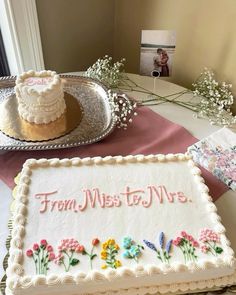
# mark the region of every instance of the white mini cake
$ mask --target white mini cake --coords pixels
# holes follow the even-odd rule
[[[62,115],[66,107],[65,103],[62,83],[60,77],[53,71],[42,71],[40,72],[30,71],[25,73],[24,73],[17,78],[16,83],[15,90],[18,101],[18,110],[21,117],[27,121],[32,123],[41,124],[46,124],[54,121]]]
[[[99,157],[89,158],[27,160],[20,175],[17,186],[11,245],[9,250],[10,256],[8,262],[6,295],[68,294],[134,294],[183,292],[229,285],[235,282],[234,253],[225,235],[225,229],[222,225],[215,206],[212,202],[199,170],[187,154],[168,155]]]

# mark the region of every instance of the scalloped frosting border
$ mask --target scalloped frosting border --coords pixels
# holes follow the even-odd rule
[[[225,228],[220,222],[220,218],[217,213],[217,209],[209,195],[209,188],[204,184],[204,180],[201,176],[201,170],[197,167],[188,153],[184,154],[169,154],[165,155],[161,154],[144,156],[142,155],[115,156],[84,158],[61,159],[56,158],[50,159],[29,159],[24,163],[18,184],[15,209],[13,219],[13,223],[12,238],[9,251],[9,265],[6,271],[7,275],[6,290],[7,295],[14,294],[14,291],[23,288],[28,288],[32,286],[43,285],[47,286],[58,285],[65,283],[70,284],[79,284],[84,282],[95,281],[101,282],[106,281],[113,282],[111,281],[118,278],[133,277],[140,277],[164,273],[192,271],[193,272],[200,269],[206,269],[224,266],[228,266],[235,267],[234,251],[230,247],[230,243],[225,234]],[[96,165],[121,163],[150,162],[187,161],[191,172],[199,188],[202,198],[205,200],[207,209],[211,218],[215,224],[215,232],[219,234],[221,238],[221,242],[224,248],[224,258],[218,258],[214,262],[210,261],[190,263],[186,265],[180,263],[164,264],[160,266],[153,265],[139,266],[132,268],[125,267],[115,270],[97,271],[90,271],[86,273],[80,271],[72,275],[67,274],[42,276],[43,275],[24,276],[24,270],[22,265],[23,257],[23,238],[25,234],[25,229],[27,210],[27,206],[30,178],[33,169],[39,167],[54,167],[63,166],[65,167],[87,165]],[[183,291],[226,286],[236,282],[236,271],[234,274],[203,281],[196,281],[161,285],[148,287],[130,288],[126,290],[121,289],[112,291],[97,292],[96,294],[111,294],[119,292],[119,294],[142,294],[160,292],[161,293]]]
[[[59,75],[54,71],[49,71],[51,70],[45,71],[47,70],[38,72],[31,70],[29,71],[24,73],[17,77],[16,82],[15,91],[18,92],[22,90],[23,87],[24,89],[24,91],[30,95],[35,94],[42,96],[47,94],[56,89],[61,83],[61,79]],[[46,90],[38,91],[36,89],[32,89],[32,87],[29,87],[23,84],[25,80],[26,79],[31,77],[52,77],[53,80],[52,81],[45,89]]]

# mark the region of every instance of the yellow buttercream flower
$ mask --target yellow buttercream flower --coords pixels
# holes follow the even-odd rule
[[[107,267],[106,263],[105,265],[104,263],[101,267],[102,269],[106,269]]]
[[[116,268],[121,266],[122,265],[120,261],[118,260],[115,261],[115,266]]]
[[[102,244],[102,247],[105,251],[108,247],[108,244],[109,243],[105,242]]]
[[[120,248],[118,244],[115,244],[114,247],[116,250],[119,250]]]
[[[99,254],[101,254],[101,257],[104,261],[107,257],[107,252],[105,251],[103,251]]]
[[[109,239],[108,242],[109,245],[115,245],[115,240],[113,239]]]

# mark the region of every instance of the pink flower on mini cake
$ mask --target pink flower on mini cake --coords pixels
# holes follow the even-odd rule
[[[202,244],[201,247],[201,251],[206,254],[210,253],[214,256],[218,256],[217,255],[222,253],[223,251],[223,249],[218,245],[220,242],[220,237],[217,233],[210,229],[206,228],[200,231],[200,235],[199,240]]]
[[[49,263],[55,259],[55,255],[53,251],[53,247],[52,246],[48,244],[48,243],[45,239],[40,241],[40,246],[38,243],[34,243],[32,249],[28,249],[26,252],[26,256],[33,259],[35,266],[36,275],[37,274],[41,274],[46,275],[48,270],[49,270]]]
[[[191,235],[190,235],[185,231],[181,231],[180,236],[179,236],[175,239],[174,239],[172,243],[182,251],[184,257],[185,263],[186,263],[190,261],[194,261],[193,262],[197,260],[197,256],[195,253],[197,247],[198,249],[199,245],[199,244],[197,240]]]
[[[69,238],[67,239],[63,239],[58,247],[59,254],[55,257],[55,263],[57,263],[59,265],[63,265],[66,272],[68,272],[69,271],[71,267],[76,266],[80,261],[79,259],[74,256],[76,255],[74,254],[83,253],[84,250],[84,246],[79,244],[79,242],[73,238]]]

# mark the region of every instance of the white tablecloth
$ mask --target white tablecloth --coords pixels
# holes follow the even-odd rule
[[[197,119],[193,118],[193,112],[191,111],[173,104],[167,103],[156,106],[151,106],[151,109],[166,118],[185,127],[192,135],[199,139],[201,139],[209,135],[220,128],[220,127],[210,125],[208,121],[203,119]],[[230,190],[229,190],[216,201],[216,205],[218,209],[218,212],[222,219],[223,224],[227,230],[227,236],[230,240],[233,248],[236,253],[236,193]],[[5,243],[8,233],[7,224],[9,216],[9,207],[11,200],[11,190],[0,180],[0,261],[2,261],[5,254],[6,254],[5,247]],[[140,85],[157,93],[164,96],[184,90],[184,88],[169,82],[158,79],[157,78],[154,84],[154,79],[150,77],[145,77],[133,74],[129,74],[130,78]],[[142,94],[137,92],[136,91],[128,94],[139,99],[146,98],[146,94]],[[0,265],[0,278],[3,272],[2,265]]]

